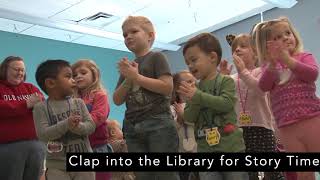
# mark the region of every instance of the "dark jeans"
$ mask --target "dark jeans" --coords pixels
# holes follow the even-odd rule
[[[123,129],[129,152],[178,152],[178,137],[176,129],[171,114],[158,114],[160,115],[155,115],[141,121],[134,123],[129,120],[125,120]],[[136,172],[136,180],[178,180],[179,177],[177,172]]]
[[[35,140],[30,140],[26,141],[20,141],[3,144],[0,144],[0,180],[36,180],[40,179],[40,177],[43,171],[43,166],[45,155],[45,147],[43,143],[39,141]]]

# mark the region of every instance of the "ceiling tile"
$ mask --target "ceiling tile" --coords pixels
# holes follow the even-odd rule
[[[9,9],[15,11],[23,12],[23,13],[41,17],[46,18],[47,18],[71,6],[71,5],[62,1],[58,0],[0,0],[0,7],[5,9]]]
[[[115,40],[104,38],[94,36],[86,35],[85,35],[73,41],[74,43],[90,45],[90,46],[94,46],[99,47],[113,49],[111,48],[120,44],[124,44],[122,43],[124,42]]]
[[[39,26],[32,26],[34,27],[30,28],[23,32],[21,33],[27,35],[40,37],[50,39],[62,41],[70,42],[82,36],[83,36],[83,34],[66,31],[57,29],[50,28]]]
[[[80,24],[97,27],[101,28],[113,22],[122,17],[134,12],[139,9],[143,6],[129,0],[87,0],[80,3],[64,11],[53,16],[54,19],[59,20],[68,21],[74,23],[78,22]],[[100,12],[105,13],[112,15],[112,17],[106,19],[100,18],[95,21],[79,21]]]
[[[33,26],[32,24],[29,24],[21,22],[14,21],[6,19],[0,18],[0,30],[9,32],[18,33],[24,30]]]

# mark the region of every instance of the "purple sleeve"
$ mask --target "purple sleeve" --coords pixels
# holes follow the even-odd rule
[[[316,81],[318,74],[318,67],[316,61],[316,60],[312,54],[308,53],[304,53],[298,57],[296,63],[296,65],[294,69],[292,69],[292,72],[295,74],[296,78],[300,79],[300,80],[308,82],[312,82]]]
[[[262,71],[262,75],[259,81],[259,86],[262,91],[271,91],[274,87],[277,81],[278,82],[279,80],[279,75],[277,70],[276,69],[272,69],[267,66],[264,66]]]

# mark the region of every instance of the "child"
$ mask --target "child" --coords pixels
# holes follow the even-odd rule
[[[254,48],[251,43],[251,36],[247,34],[239,34],[231,43],[232,52],[236,69],[238,73],[231,76],[235,81],[238,100],[235,107],[239,126],[243,128],[243,135],[247,152],[276,152],[276,141],[274,133],[274,118],[271,111],[269,103],[269,94],[260,90],[258,84],[261,73],[261,68],[256,68],[257,60]],[[265,180],[281,179],[282,175],[276,172],[264,172]],[[258,172],[249,172],[249,180],[258,180]]]
[[[110,145],[106,141],[108,138],[108,134],[106,126],[106,121],[110,111],[107,95],[101,83],[100,71],[96,64],[91,60],[87,60],[79,60],[74,64],[72,66],[73,76],[76,82],[77,89],[75,95],[84,101],[91,116],[96,125],[96,129],[94,133],[89,136],[90,143],[92,148],[93,148],[93,152],[110,152]],[[108,180],[111,178],[111,174],[107,172],[96,172],[96,180]]]
[[[173,75],[173,79],[174,87],[172,95],[171,106],[171,111],[173,115],[175,122],[179,138],[179,152],[196,152],[197,148],[194,135],[194,127],[190,125],[185,124],[184,121],[183,117],[185,104],[186,99],[182,96],[176,92],[179,86],[183,81],[188,83],[193,84],[197,81],[189,71],[182,71],[178,73]]]
[[[136,58],[133,62],[129,62],[127,58],[123,58],[118,64],[118,69],[121,74],[113,98],[115,104],[120,105],[126,102],[127,109],[125,115],[123,129],[125,138],[127,142],[129,152],[177,152],[178,148],[178,138],[174,123],[170,110],[170,97],[173,86],[172,78],[169,66],[165,56],[159,52],[149,51],[155,39],[155,33],[152,23],[146,17],[138,16],[129,16],[124,22],[122,26],[123,34],[127,48],[135,54]],[[178,178],[176,172],[139,172],[135,174],[138,180],[144,179],[149,180],[155,178],[169,180]]]
[[[318,75],[318,68],[315,59],[312,54],[302,51],[302,42],[297,33],[287,18],[281,18],[260,23],[254,27],[254,38],[257,48],[258,56],[264,68],[259,84],[260,88],[264,91],[269,91],[271,96],[271,106],[279,131],[280,138],[285,147],[285,150],[291,152],[320,152],[320,145],[315,137],[319,137],[320,133],[317,127],[320,127],[320,102],[316,94],[316,87],[315,82]],[[314,180],[315,176],[313,172],[298,173],[298,180]]]
[[[179,152],[196,152],[197,148],[197,145],[195,141],[194,130],[194,126],[188,125],[184,123],[183,115],[184,113],[185,102],[185,98],[184,97],[179,95],[176,91],[181,83],[183,81],[188,83],[193,84],[197,81],[189,71],[182,71],[173,75],[173,81],[174,85],[171,102],[171,110],[176,126],[178,134],[179,140]],[[190,172],[181,172],[179,173],[180,177],[180,180],[188,180],[189,178]]]
[[[126,142],[123,138],[123,133],[122,133],[120,125],[118,121],[114,120],[108,120],[107,127],[109,134],[109,139],[108,141],[112,147],[114,153],[115,152],[119,152],[123,153],[124,152],[128,152]],[[112,172],[112,180],[134,180],[135,178],[133,173],[131,172]]]
[[[62,60],[47,60],[39,65],[36,71],[36,80],[40,88],[48,95],[48,99],[35,105],[33,111],[36,129],[39,139],[46,143],[47,147],[46,168],[47,166],[46,177],[47,180],[53,180],[57,179],[62,180],[94,180],[95,178],[93,172],[66,172],[65,166],[66,162],[66,153],[71,152],[92,152],[89,142],[88,135],[95,131],[95,125],[91,118],[89,113],[83,101],[79,99],[70,98],[76,85],[72,77],[72,72],[69,62]]]
[[[202,33],[188,40],[183,49],[183,53],[185,60],[185,62],[193,76],[201,81],[197,85],[184,82],[182,82],[177,92],[188,99],[184,113],[184,119],[186,123],[193,124],[194,122],[195,128],[196,138],[198,146],[198,152],[243,152],[245,148],[242,135],[242,131],[237,127],[237,121],[234,106],[236,101],[235,94],[235,87],[234,82],[231,77],[222,75],[217,72],[217,67],[221,59],[222,51],[218,39],[209,33]],[[235,179],[240,180],[247,180],[249,175],[245,172],[200,172],[199,175],[201,180],[206,180],[218,178],[225,180]]]

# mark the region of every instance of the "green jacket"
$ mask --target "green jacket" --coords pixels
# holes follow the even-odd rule
[[[245,150],[244,140],[243,139],[242,130],[238,128],[234,131],[228,134],[223,132],[223,128],[226,124],[230,123],[237,126],[237,120],[236,113],[234,108],[236,100],[235,93],[235,86],[234,81],[231,77],[218,74],[214,80],[201,80],[197,85],[197,90],[195,94],[190,101],[188,101],[185,108],[184,117],[186,124],[194,124],[195,128],[195,134],[198,145],[198,152],[241,152]],[[206,140],[206,136],[198,137],[198,130],[209,128],[213,127],[218,127],[221,136],[219,144],[211,146],[209,146]]]

